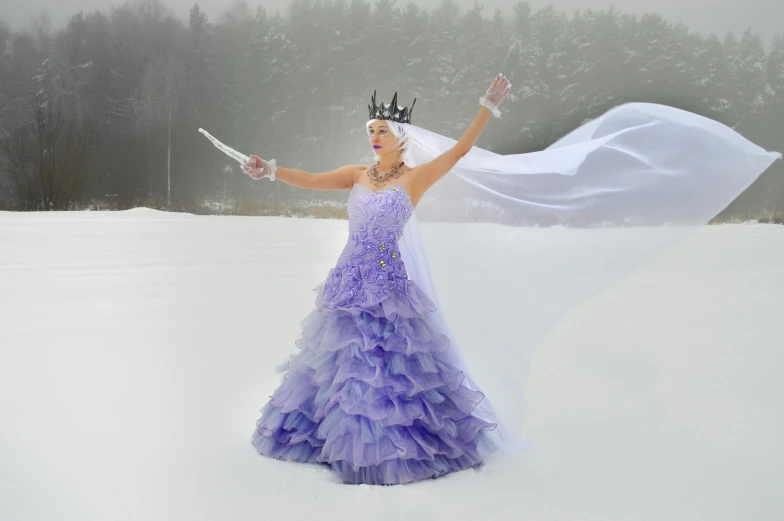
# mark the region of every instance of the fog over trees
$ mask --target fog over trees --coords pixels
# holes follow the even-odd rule
[[[284,184],[252,181],[211,146],[197,130],[201,126],[232,147],[270,159],[284,166],[318,172],[343,164],[373,160],[363,129],[371,94],[387,102],[395,91],[402,106],[417,98],[412,122],[457,139],[479,110],[478,99],[498,72],[506,73],[513,85],[499,119],[492,119],[477,145],[503,154],[541,150],[581,123],[618,104],[633,101],[665,103],[722,121],[766,149],[784,151],[784,32],[765,43],[755,32],[700,34],[655,14],[629,14],[613,8],[567,14],[552,6],[534,9],[526,2],[516,2],[511,15],[481,8],[460,9],[453,0],[444,0],[432,10],[388,0],[292,0],[283,15],[239,1],[213,20],[195,3],[186,21],[159,0],[134,0],[108,10],[75,13],[65,27],[56,27],[43,16],[24,30],[0,21],[0,209],[81,209],[91,201],[107,202],[120,209],[136,205],[191,210],[203,200],[234,201],[246,213],[287,200],[345,198],[345,193],[304,192]],[[728,215],[784,212],[784,169],[780,160],[723,213]]]

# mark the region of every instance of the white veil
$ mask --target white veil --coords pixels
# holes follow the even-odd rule
[[[525,447],[523,392],[533,349],[571,309],[632,271],[714,218],[782,154],[765,151],[723,124],[695,114],[656,104],[634,103],[621,105],[578,128],[541,152],[501,155],[475,147],[419,201],[401,239],[401,253],[410,277],[429,294],[439,308],[434,317],[451,340],[450,355],[471,372],[465,384],[486,394],[474,414],[498,421],[495,439],[508,450]],[[413,139],[401,158],[411,168],[431,160],[453,146],[457,141],[410,124],[403,124]],[[527,245],[534,239],[539,248],[534,252]]]

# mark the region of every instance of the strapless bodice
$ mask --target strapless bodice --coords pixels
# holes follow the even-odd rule
[[[381,277],[391,268],[402,266],[397,245],[413,209],[410,198],[402,187],[396,184],[382,190],[374,191],[360,184],[354,184],[348,200],[349,240],[337,263],[346,262],[372,265],[376,270],[376,275]]]
[[[432,302],[416,287],[412,293],[412,283],[409,279],[399,248],[399,242],[406,224],[414,211],[413,201],[401,185],[395,184],[382,190],[374,191],[358,183],[352,187],[348,201],[348,213],[349,237],[335,267],[330,272],[325,282],[315,290],[319,293],[316,304],[322,308],[337,308],[368,311],[374,314],[392,312],[406,316],[421,315],[425,309],[432,307]],[[379,305],[390,297],[391,293],[399,293],[406,296],[412,305],[412,309],[385,310]],[[396,302],[399,308],[400,299],[393,299],[389,302]]]

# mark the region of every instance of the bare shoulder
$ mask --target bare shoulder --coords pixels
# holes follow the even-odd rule
[[[352,166],[353,182],[357,183],[363,174],[365,172],[369,169],[372,164],[354,164],[349,166]]]
[[[367,168],[367,165],[359,164],[348,164],[343,167],[353,172],[354,173],[360,172]]]

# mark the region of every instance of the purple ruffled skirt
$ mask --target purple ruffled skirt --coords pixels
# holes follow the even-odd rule
[[[340,274],[333,269],[328,279],[317,288],[316,308],[302,320],[302,337],[295,342],[300,351],[291,357],[283,380],[263,409],[251,442],[261,454],[285,460],[329,465],[347,483],[392,485],[439,477],[450,472],[483,465],[479,450],[485,432],[496,426],[471,414],[484,395],[462,385],[466,375],[448,361],[449,340],[427,316],[434,303],[413,283],[406,293],[390,292],[379,301],[367,295],[337,304],[325,297],[324,286]]]

